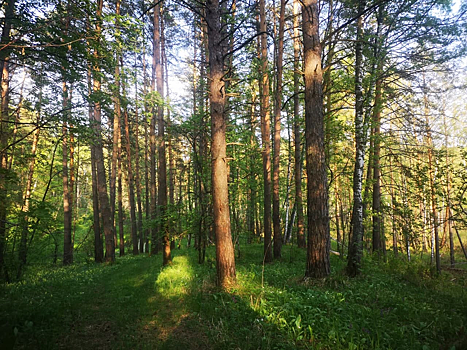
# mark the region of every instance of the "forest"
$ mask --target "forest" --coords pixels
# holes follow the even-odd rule
[[[467,99],[467,0],[3,0],[0,5],[0,345],[17,349],[467,349]]]

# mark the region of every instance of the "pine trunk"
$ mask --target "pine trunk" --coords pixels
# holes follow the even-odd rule
[[[99,201],[99,207],[102,218],[105,241],[105,260],[112,263],[115,259],[114,228],[111,219],[112,217],[106,183],[106,177],[103,150],[101,116],[101,106],[99,101],[95,101],[92,126],[94,131],[94,152],[97,176],[97,186]],[[93,68],[93,91],[95,94],[99,94],[101,90],[100,69],[97,62],[99,62],[100,58],[99,50],[97,48],[94,52],[94,58],[95,60]],[[103,0],[98,0],[96,29],[96,36],[98,41],[101,34],[101,27]]]
[[[294,116],[294,157],[295,195],[297,219],[297,243],[299,248],[306,248],[306,241],[304,231],[303,207],[302,184],[302,160],[301,147],[300,114],[300,106],[299,97],[300,85],[299,80],[301,75],[300,70],[300,43],[299,22],[300,4],[299,0],[294,0],[294,83],[294,96],[293,100]]]
[[[271,241],[272,232],[271,221],[271,147],[270,145],[271,141],[270,118],[269,95],[268,53],[267,37],[265,0],[259,0],[260,12],[260,24],[259,28],[260,32],[260,56],[261,60],[260,73],[260,103],[261,125],[262,147],[263,172],[264,188],[264,197],[263,201],[264,209],[264,262],[269,264],[273,259]]]
[[[323,98],[321,60],[321,48],[319,36],[318,17],[318,0],[304,0],[302,10],[303,26],[304,64],[305,94],[305,118],[307,189],[308,223],[307,230],[308,243],[307,248],[306,277],[321,278],[330,275],[330,236],[326,164],[325,158],[324,131]]]
[[[231,234],[228,192],[228,171],[226,151],[226,124],[224,118],[224,110],[226,97],[224,87],[224,60],[222,46],[222,37],[219,0],[208,0],[206,4],[206,19],[208,31],[209,65],[209,88],[212,142],[211,146],[212,168],[213,223],[216,242],[216,260],[218,285],[223,288],[227,288],[235,282],[236,278],[234,251]]]
[[[281,120],[282,100],[282,82],[283,60],[284,33],[285,13],[285,0],[281,0],[280,8],[278,40],[277,47],[276,70],[276,83],[274,117],[274,148],[273,171],[273,224],[274,244],[273,251],[275,260],[281,258],[281,251],[282,241],[281,236],[280,213],[279,179],[280,165]]]

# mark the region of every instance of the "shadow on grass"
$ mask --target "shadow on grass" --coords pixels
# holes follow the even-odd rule
[[[188,252],[184,257],[175,258],[173,266],[167,268],[168,275],[176,277],[177,264],[187,264],[190,268],[190,278],[186,280],[179,279],[177,283],[184,288],[185,292],[184,296],[176,295],[168,295],[166,286],[168,282],[167,277],[160,275],[157,282],[158,286],[157,291],[162,300],[158,300],[160,304],[166,303],[172,306],[173,315],[177,315],[178,319],[165,337],[165,341],[161,344],[160,349],[243,349],[296,349],[296,347],[278,327],[265,321],[258,312],[254,311],[252,303],[253,299],[239,290],[233,289],[229,293],[219,291],[215,286],[215,267],[211,257],[204,265],[198,265],[196,253]]]

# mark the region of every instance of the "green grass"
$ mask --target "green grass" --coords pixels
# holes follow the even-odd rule
[[[283,248],[283,261],[261,266],[262,245],[241,246],[237,267],[238,284],[227,293],[219,291],[214,284],[215,274],[214,251],[211,246],[205,265],[197,265],[197,251],[184,249],[175,251],[173,264],[165,268],[161,266],[161,256],[120,257],[114,265],[81,264],[64,268],[46,269],[27,274],[23,282],[0,286],[0,349],[248,349],[467,349],[467,275],[461,271],[445,272],[437,277],[431,267],[416,261],[409,264],[400,260],[391,260],[386,263],[366,259],[361,276],[352,280],[342,273],[346,263],[336,256],[332,257],[332,274],[328,279],[304,281],[305,252],[289,246]]]

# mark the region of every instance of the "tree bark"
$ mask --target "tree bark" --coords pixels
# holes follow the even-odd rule
[[[9,277],[8,272],[5,266],[4,257],[6,234],[7,232],[6,223],[8,207],[8,184],[7,173],[9,169],[8,164],[8,152],[7,148],[10,135],[10,121],[11,117],[9,111],[9,99],[10,89],[9,64],[11,49],[7,47],[0,51],[0,68],[1,80],[0,84],[1,92],[0,115],[0,278],[9,281]],[[1,44],[6,45],[9,43],[15,7],[15,0],[8,0],[6,3],[5,16],[1,39]]]
[[[349,246],[347,273],[351,276],[357,276],[360,272],[361,263],[363,252],[363,237],[364,233],[363,220],[363,206],[362,191],[365,148],[365,133],[363,115],[364,104],[363,89],[363,16],[359,15],[357,22],[357,33],[355,51],[355,138],[356,148],[353,179],[353,202],[352,225],[352,235]],[[358,13],[362,13],[366,4],[366,0],[359,0],[358,5]]]
[[[302,9],[303,25],[304,63],[305,93],[305,119],[307,187],[308,222],[307,230],[308,242],[307,248],[306,277],[321,278],[330,274],[330,236],[326,165],[324,141],[324,126],[322,77],[321,62],[321,48],[319,36],[318,15],[318,0],[304,0]]]
[[[434,233],[434,241],[435,247],[434,252],[435,256],[436,268],[438,274],[441,273],[440,257],[439,246],[439,239],[438,216],[435,182],[434,155],[434,149],[429,118],[428,97],[427,98],[426,85],[424,81],[424,109],[426,125],[426,139],[428,150],[427,149],[428,157],[428,174],[430,190],[431,207],[432,217],[432,225]]]
[[[304,231],[303,206],[302,185],[302,156],[301,152],[300,109],[299,95],[300,87],[299,79],[301,75],[300,70],[300,41],[299,24],[300,4],[299,0],[294,0],[294,22],[293,26],[294,30],[294,96],[293,100],[294,116],[294,158],[295,164],[294,168],[295,186],[295,194],[297,222],[297,242],[299,248],[306,248],[306,241]]]
[[[269,95],[269,82],[268,61],[267,50],[268,52],[267,42],[265,0],[259,0],[260,14],[260,53],[261,64],[260,69],[260,103],[261,125],[262,149],[263,172],[264,188],[264,197],[263,201],[264,209],[264,262],[269,264],[273,259],[271,243],[272,232],[271,221],[271,154],[270,145],[271,141]]]
[[[111,212],[109,204],[109,199],[106,184],[106,178],[104,161],[102,140],[101,111],[101,106],[99,101],[95,101],[92,125],[94,132],[94,152],[97,176],[97,185],[99,200],[99,207],[102,217],[105,241],[105,260],[108,262],[113,262],[115,258],[114,229],[111,220]],[[98,63],[101,57],[100,58],[99,48],[94,51],[93,80],[93,92],[98,95],[101,91],[100,70]],[[101,34],[101,27],[103,0],[98,0],[96,28],[96,37],[98,41]]]
[[[63,265],[70,265],[73,261],[72,229],[72,205],[71,194],[73,190],[70,181],[69,183],[68,160],[68,126],[67,121],[69,114],[68,108],[71,104],[69,100],[68,87],[65,81],[63,84],[63,101],[62,105],[64,110],[64,118],[62,130],[62,167],[63,197],[64,219],[64,242]]]
[[[279,181],[280,163],[281,121],[282,99],[282,82],[283,60],[284,33],[285,11],[285,0],[281,0],[280,6],[279,25],[277,48],[276,69],[276,83],[274,117],[274,147],[273,170],[273,226],[274,242],[273,251],[275,260],[281,258],[281,251],[282,241],[281,237],[280,214]]]
[[[103,242],[101,230],[98,192],[97,179],[96,161],[95,150],[95,145],[93,140],[90,145],[91,161],[92,190],[93,212],[93,219],[94,241],[94,252],[95,262],[99,263],[103,262],[104,259]],[[89,61],[88,66],[87,77],[89,96],[90,97],[92,90],[92,65]],[[94,120],[94,108],[90,103],[88,112],[89,114],[89,120],[92,127]]]
[[[224,110],[226,97],[224,87],[224,59],[222,45],[221,13],[218,0],[206,0],[206,19],[208,31],[209,65],[209,88],[212,144],[211,142],[212,172],[213,224],[216,241],[216,261],[218,285],[222,288],[227,288],[236,281],[234,251],[231,234],[228,192],[228,171],[226,151],[226,125],[224,117]]]
[[[152,115],[150,125],[149,137],[150,147],[150,182],[151,204],[151,254],[157,253],[159,244],[158,239],[159,239],[156,221],[158,211],[157,207],[156,170],[156,126],[158,119],[158,108],[152,105]],[[156,86],[157,66],[159,61],[159,69],[160,67],[160,44],[159,11],[155,8],[159,9],[159,4],[154,8],[153,21],[153,46],[152,71],[151,92],[155,94]]]
[[[160,223],[162,238],[163,260],[163,266],[172,263],[169,228],[167,216],[168,197],[167,178],[167,162],[166,155],[165,132],[164,106],[159,104],[158,109],[158,161],[159,173],[158,182],[159,188],[158,197],[160,217]],[[162,59],[162,52],[164,35],[163,32],[163,20],[160,5],[156,5],[155,10],[158,13],[160,29],[158,54],[156,57],[156,68],[157,90],[162,99],[164,96],[164,79]]]
[[[374,252],[381,256],[383,250],[382,231],[382,221],[381,198],[381,167],[380,163],[381,137],[381,119],[382,97],[382,81],[380,77],[378,77],[376,83],[375,100],[375,104],[373,118],[374,130],[373,134],[374,138],[373,143],[373,196],[372,200],[373,216],[372,245],[373,252]]]

